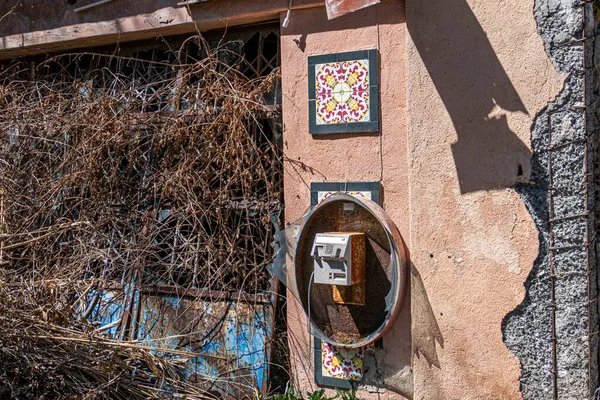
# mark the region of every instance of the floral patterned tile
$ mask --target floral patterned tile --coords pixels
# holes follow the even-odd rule
[[[370,104],[369,91],[369,59],[321,64],[316,65],[316,125],[362,122],[368,122],[370,118],[369,108]]]
[[[378,59],[376,50],[365,50],[353,52],[332,54],[309,57],[309,125],[311,133],[373,132],[379,130],[378,71]]]
[[[337,347],[326,342],[322,341],[321,351],[322,355],[322,375],[327,377],[355,381],[361,381],[363,374],[363,365],[366,347],[356,348],[347,348]]]
[[[345,191],[344,193],[348,194],[357,198],[364,198],[369,200],[373,199],[371,197],[371,191]],[[334,194],[338,193],[338,191],[319,191],[318,194],[318,203],[320,203],[328,197]]]

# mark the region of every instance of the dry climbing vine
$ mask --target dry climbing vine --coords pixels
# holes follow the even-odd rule
[[[203,49],[204,57],[194,60],[177,58],[172,64],[107,54],[62,55],[40,63],[18,62],[5,65],[0,72],[0,392],[19,398],[144,398],[179,392],[196,399],[213,395],[206,376],[183,377],[181,365],[203,351],[201,345],[188,345],[185,350],[161,349],[160,343],[147,348],[135,341],[135,301],[128,297],[130,292],[142,293],[168,289],[179,298],[208,296],[214,299],[252,299],[271,288],[266,268],[272,257],[272,227],[279,219],[282,197],[281,156],[272,123],[276,110],[264,105],[264,98],[273,91],[278,78],[277,70],[265,77],[249,77],[243,73],[244,59],[225,45],[211,50],[201,37],[191,38],[182,47],[193,43]],[[99,325],[97,305],[109,290],[124,310],[121,317],[108,327]],[[218,328],[219,320],[201,315],[181,329],[181,337],[197,338]],[[94,58],[98,67],[72,75],[66,61],[79,57]],[[220,359],[224,377],[235,364]],[[131,73],[133,63],[142,74]]]

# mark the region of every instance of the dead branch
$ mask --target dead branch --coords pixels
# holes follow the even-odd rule
[[[206,353],[202,347],[219,336],[231,307],[262,307],[271,281],[265,268],[272,259],[272,217],[279,218],[282,201],[281,156],[270,121],[277,112],[262,100],[276,86],[277,72],[264,77],[250,77],[242,73],[242,57],[224,63],[219,49],[210,49],[202,59],[191,62],[164,63],[102,54],[82,54],[59,56],[37,66],[22,61],[0,68],[0,176],[1,205],[0,250],[0,390],[16,398],[150,398],[164,396],[165,391],[195,398],[212,398],[215,384],[246,386],[232,377],[241,371],[237,354],[223,356]],[[153,321],[168,321],[175,333],[163,332],[144,321],[143,307],[158,307]],[[199,356],[221,372],[221,379],[204,375],[190,366]],[[227,306],[215,314],[193,305],[204,298]],[[83,57],[94,58],[97,69],[73,69],[74,62]],[[185,309],[164,306],[159,296],[168,296]],[[122,314],[108,320],[105,314],[114,304]],[[208,50],[208,46],[199,36],[195,41]]]

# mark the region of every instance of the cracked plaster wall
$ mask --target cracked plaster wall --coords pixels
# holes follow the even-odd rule
[[[597,335],[589,335],[597,330],[597,310],[595,304],[588,310],[588,300],[596,297],[596,260],[594,247],[581,246],[594,238],[594,212],[587,214],[593,207],[594,191],[592,176],[585,173],[593,171],[596,145],[585,137],[594,131],[595,124],[593,100],[595,76],[593,68],[583,70],[593,63],[593,40],[580,40],[594,35],[591,4],[587,4],[585,11],[580,1],[535,0],[534,14],[545,48],[557,71],[565,75],[564,85],[558,96],[536,115],[531,131],[532,169],[530,181],[516,187],[535,222],[539,233],[539,254],[525,284],[527,294],[524,302],[503,320],[504,342],[521,361],[521,391],[524,399],[551,399],[554,391],[559,399],[588,399],[597,386]],[[551,257],[554,256],[554,290],[552,288]],[[589,288],[587,279],[588,257],[591,275]],[[555,308],[554,317],[552,311],[552,294],[553,290]],[[553,324],[557,346],[553,346]],[[584,45],[588,53],[584,64]],[[552,375],[556,365],[556,377]],[[584,24],[584,15],[589,16]]]

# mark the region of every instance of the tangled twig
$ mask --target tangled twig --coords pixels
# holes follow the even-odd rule
[[[282,192],[281,156],[270,122],[277,111],[264,105],[264,96],[272,91],[278,78],[276,71],[267,76],[249,78],[240,71],[244,61],[225,47],[210,49],[200,37],[192,39],[205,49],[205,57],[193,62],[179,59],[172,63],[97,54],[81,54],[76,57],[93,57],[99,66],[74,76],[63,55],[40,64],[13,63],[0,71],[0,389],[15,397],[142,398],[164,396],[164,390],[200,399],[211,395],[197,382],[208,381],[206,376],[191,377],[181,373],[181,362],[198,355],[211,358],[200,350],[176,350],[142,345],[136,341],[139,318],[128,290],[145,293],[160,287],[176,288],[176,297],[182,299],[192,293],[226,293],[221,299],[252,299],[271,287],[266,268],[272,257],[271,217],[279,218]],[[210,339],[223,320],[200,313],[180,329],[180,343],[195,343]],[[108,291],[122,294],[112,297],[124,310],[120,317],[101,327],[94,318]]]

